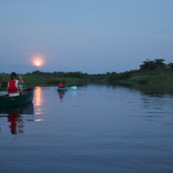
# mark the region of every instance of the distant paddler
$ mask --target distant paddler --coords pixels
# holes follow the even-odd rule
[[[58,83],[58,88],[65,88],[64,84],[60,81],[59,85]]]
[[[60,82],[58,85],[58,87],[57,91],[67,91],[69,89],[66,87],[65,86],[63,83],[64,82]]]
[[[75,90],[77,89],[77,86],[70,86],[70,89]]]

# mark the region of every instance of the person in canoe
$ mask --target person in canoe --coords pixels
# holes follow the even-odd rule
[[[24,82],[21,76],[20,75],[18,80],[17,78],[17,74],[14,72],[11,73],[11,78],[8,82],[7,89],[9,96],[19,96],[21,92],[20,89],[20,85],[24,83]]]
[[[64,84],[61,82],[58,84],[58,88],[65,88]]]

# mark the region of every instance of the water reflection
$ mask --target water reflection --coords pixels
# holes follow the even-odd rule
[[[144,88],[136,89],[138,90],[142,92],[142,93],[146,95],[151,96],[161,97],[167,95],[173,95],[173,88],[169,87],[171,88],[169,90],[165,90],[165,88],[159,88],[161,87],[157,88],[148,88],[142,87]]]
[[[43,113],[41,105],[42,107],[43,103],[43,92],[41,87],[37,86],[35,89],[35,93],[33,94],[35,94],[34,99],[35,110],[35,114],[42,114]]]
[[[172,113],[173,111],[173,101],[172,103],[173,95],[171,94],[153,94],[155,95],[151,94],[153,95],[142,95],[141,101],[142,99],[143,101],[143,106],[145,110],[152,115],[157,112],[158,116],[162,115],[163,116],[168,113]],[[149,110],[152,109],[152,111]]]
[[[11,108],[13,107],[5,108],[1,108],[0,111],[0,120],[5,120],[10,123],[9,124],[10,133],[13,135],[20,133],[24,133],[24,122],[27,121],[34,121],[34,110],[33,103],[28,103],[28,104],[18,107]]]
[[[42,97],[42,92],[41,87],[37,86],[35,89],[35,105],[38,106],[42,104],[42,100],[41,95]]]
[[[11,134],[14,134],[12,135],[19,133],[23,133],[24,132],[23,127],[24,129],[24,122],[21,116],[19,116],[21,115],[16,113],[12,113],[8,115],[8,122],[10,122],[9,128],[11,129],[10,132],[11,130]]]
[[[76,95],[77,97],[77,90],[71,90],[71,95],[75,97]]]
[[[63,99],[66,91],[58,91],[59,97],[62,102]]]

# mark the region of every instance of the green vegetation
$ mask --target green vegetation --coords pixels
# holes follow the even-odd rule
[[[45,72],[35,71],[31,73],[22,74],[24,80],[27,86],[57,86],[60,81],[62,81],[66,86],[70,86],[75,85],[80,86],[92,83],[111,85],[122,85],[145,91],[151,91],[167,93],[173,93],[173,63],[166,64],[164,63],[164,59],[159,59],[151,60],[147,60],[143,62],[138,70],[133,70],[120,73],[115,72],[103,74],[90,74],[78,72],[55,72],[51,73]],[[0,74],[0,80],[2,87],[2,88],[6,88],[7,82],[10,78],[10,74],[7,74],[4,73]]]
[[[57,86],[60,81],[62,81],[66,86],[70,86],[75,85],[80,86],[86,84],[85,78],[86,74],[82,74],[81,72],[66,72],[68,73],[61,72],[57,72],[51,73],[45,72],[35,71],[31,73],[21,74],[20,74],[25,82],[26,86]],[[6,88],[8,80],[10,79],[10,74],[8,74],[2,73],[4,74],[0,74],[0,79],[1,85],[3,89]]]
[[[115,84],[119,84],[124,85],[145,91],[168,93],[173,93],[173,63],[165,64],[163,59],[155,59],[154,61],[148,60],[144,61],[142,65],[140,65],[140,69],[138,70],[133,70],[128,72],[122,73],[117,74],[115,73],[110,74],[108,78],[109,83]]]

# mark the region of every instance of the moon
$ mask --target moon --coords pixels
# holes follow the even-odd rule
[[[35,62],[35,66],[41,66],[41,62],[38,60],[36,61]]]
[[[33,66],[39,67],[43,66],[44,62],[43,58],[41,57],[34,57],[32,61]]]

